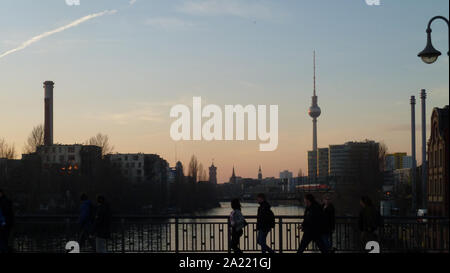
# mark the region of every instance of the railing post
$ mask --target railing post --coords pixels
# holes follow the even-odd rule
[[[228,253],[231,253],[231,236],[230,232],[231,224],[229,219],[228,218],[226,226],[227,230],[227,243]]]
[[[64,238],[65,242],[67,242],[71,240],[70,236],[71,238],[70,225],[71,227],[70,222],[70,218],[66,218],[65,221],[66,227],[65,225],[66,234],[65,238],[66,236],[65,240]],[[79,241],[78,243],[80,243]]]
[[[177,215],[175,218],[175,252],[178,253],[179,251],[179,220]]]
[[[121,218],[121,234],[122,232],[121,241],[122,246],[121,249],[122,253],[125,253],[125,219],[123,218]]]
[[[278,222],[279,226],[279,253],[283,253],[283,224],[282,217],[279,217],[279,224]]]

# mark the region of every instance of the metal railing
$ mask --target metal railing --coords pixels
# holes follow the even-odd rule
[[[153,217],[141,216],[115,216],[112,222],[111,237],[108,241],[108,251],[116,253],[155,253],[168,252],[175,253],[208,252],[225,253],[230,252],[229,246],[230,234],[227,216],[169,216],[165,217],[157,216]],[[416,218],[394,217],[396,218],[385,218],[383,228],[379,230],[379,241],[382,252],[449,252],[449,219],[432,217]],[[26,216],[28,217],[17,217],[13,235],[13,247],[16,252],[39,252],[52,253],[65,252],[65,246],[68,241],[77,241],[80,235],[76,216]],[[276,216],[276,224],[267,237],[267,244],[279,253],[291,253],[296,251],[303,234],[300,227],[304,217],[286,216]],[[333,245],[337,252],[363,252],[356,217],[336,217],[336,229],[333,235]],[[241,249],[245,252],[259,252],[260,248],[256,241],[257,236],[255,215],[246,217],[249,224],[244,229],[244,233],[240,242]],[[80,242],[82,252],[93,252],[93,247],[87,242]],[[307,251],[313,252],[317,251],[314,245],[310,245]]]

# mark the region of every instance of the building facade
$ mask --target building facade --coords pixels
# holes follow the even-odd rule
[[[390,154],[386,155],[385,160],[385,170],[388,171],[400,169],[405,169],[412,168],[412,158],[411,156],[407,156],[407,153],[393,153],[395,154]]]
[[[38,146],[34,154],[40,157],[44,169],[57,167],[64,171],[80,170],[85,173],[91,173],[95,170],[96,164],[102,159],[102,151],[101,147],[90,145],[73,144],[73,145],[54,144],[50,145]],[[22,158],[24,159],[32,155],[23,155]]]
[[[122,175],[126,178],[128,182],[135,183],[168,182],[170,175],[170,169],[167,161],[163,159],[158,155],[138,153],[136,154],[110,154],[105,156],[105,159],[110,161],[114,167],[119,169]]]
[[[427,191],[428,199],[428,214],[434,216],[449,216],[449,149],[449,105],[444,108],[434,108],[431,119],[431,133],[428,141],[427,158],[429,163],[428,166],[428,187]]]
[[[317,176],[317,168],[318,164],[317,159],[317,152],[315,151],[308,151],[308,176],[310,179],[311,180],[316,180]]]
[[[293,173],[287,170],[280,172],[279,176],[283,187],[283,191],[293,191],[295,188],[293,177]]]
[[[319,148],[318,151],[318,177],[321,178],[326,178],[329,174],[329,148]]]
[[[337,177],[350,177],[357,176],[366,169],[368,170],[373,169],[371,165],[378,155],[379,143],[372,141],[367,141],[363,142],[348,142],[342,145],[330,145],[329,152],[329,164],[330,168],[329,175]]]

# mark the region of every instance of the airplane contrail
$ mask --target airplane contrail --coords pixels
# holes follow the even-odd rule
[[[58,28],[54,30],[43,33],[32,38],[22,43],[21,45],[16,48],[12,49],[1,54],[0,55],[0,59],[6,56],[16,52],[22,50],[31,45],[41,40],[42,39],[65,30],[79,25],[91,19],[102,16],[108,14],[113,14],[117,12],[117,10],[107,10],[105,11],[85,16],[70,23],[64,26]]]

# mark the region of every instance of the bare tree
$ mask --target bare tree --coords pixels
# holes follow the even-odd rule
[[[24,147],[24,152],[25,154],[32,153],[36,152],[37,147],[43,145],[44,145],[44,127],[41,123],[40,125],[34,127],[27,140]]]
[[[378,156],[379,164],[379,169],[381,172],[385,170],[385,166],[386,156],[388,153],[388,148],[386,144],[382,142],[381,142],[379,146]]]
[[[0,158],[12,159],[16,158],[16,151],[14,145],[8,145],[4,139],[0,139]]]
[[[87,145],[91,145],[98,146],[102,148],[102,154],[104,157],[104,155],[112,153],[114,149],[114,145],[113,147],[109,142],[109,138],[108,135],[103,135],[105,134],[98,133],[96,136],[92,137],[88,140],[86,142]]]
[[[199,164],[197,159],[195,155],[192,155],[189,165],[189,169],[188,172],[189,176],[193,179],[193,182],[197,182],[198,171],[199,169]]]
[[[198,181],[207,181],[207,176],[206,171],[203,166],[202,163],[200,163],[198,169]]]

